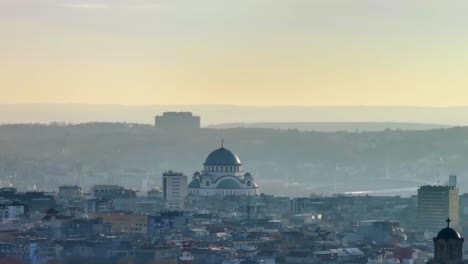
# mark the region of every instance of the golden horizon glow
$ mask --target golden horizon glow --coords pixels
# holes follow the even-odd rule
[[[337,0],[294,0],[290,1],[270,0],[202,0],[198,1],[180,0],[171,1],[127,0],[118,1],[4,0],[0,5],[0,80],[1,104],[28,103],[65,103],[143,105],[222,104],[248,106],[292,106],[375,105],[450,106],[466,105],[468,94],[468,29],[464,26],[468,20],[463,12],[468,4],[457,0],[449,4],[438,1],[381,1],[359,0],[350,2]]]

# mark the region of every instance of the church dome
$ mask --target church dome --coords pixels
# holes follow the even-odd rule
[[[239,183],[231,179],[228,179],[224,180],[218,184],[217,189],[241,189],[241,187]]]
[[[196,189],[200,188],[200,181],[197,179],[195,179],[191,181],[188,186],[189,189]]]
[[[445,227],[447,228],[442,229],[438,234],[436,238],[437,239],[449,240],[453,239],[457,240],[462,238],[461,237],[459,233],[452,228],[449,227]]]
[[[210,165],[220,166],[223,165],[233,165],[237,166],[241,165],[241,163],[239,157],[235,154],[223,146],[223,147],[220,148],[210,153],[206,159],[204,164],[205,166]]]
[[[459,233],[455,230],[452,228],[450,228],[450,224],[452,221],[449,217],[446,221],[447,223],[447,227],[443,229],[439,232],[437,236],[434,240],[457,240],[461,239],[461,237]]]

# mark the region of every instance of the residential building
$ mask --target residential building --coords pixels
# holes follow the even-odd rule
[[[103,221],[111,224],[111,229],[112,233],[116,234],[127,233],[133,233],[148,234],[148,216],[140,214],[92,214],[91,217],[94,218],[99,218],[103,219]]]
[[[136,193],[134,190],[126,189],[120,186],[116,185],[96,185],[92,187],[92,192],[94,196],[94,197],[101,198],[109,199],[122,198],[136,198]]]
[[[69,201],[70,200],[79,199],[81,196],[81,187],[75,185],[71,186],[70,185],[66,185],[64,186],[60,186],[59,189],[59,198]]]
[[[26,210],[25,209],[25,205],[21,203],[14,201],[16,202],[12,202],[4,204],[0,204],[0,221],[4,223],[4,222],[15,221],[13,220],[18,220],[24,216]]]
[[[184,200],[188,193],[187,190],[187,177],[182,173],[169,171],[164,173],[163,174],[163,198],[165,205],[166,209],[176,210],[180,210],[184,208]]]

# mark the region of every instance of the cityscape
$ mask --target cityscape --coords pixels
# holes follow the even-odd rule
[[[0,0],[0,264],[468,264],[468,190],[468,1],[464,0],[95,0]]]
[[[34,190],[16,189],[14,179],[2,177],[2,185],[0,189],[1,212],[0,263],[7,263],[214,263],[285,263],[289,264],[300,263],[462,263],[468,249],[463,242],[464,230],[468,229],[468,194],[460,193],[457,174],[439,175],[439,184],[421,185],[410,195],[381,195],[377,193],[345,192],[328,194],[312,192],[307,196],[280,196],[262,191],[262,185],[257,182],[255,173],[248,172],[249,162],[233,152],[237,143],[221,139],[212,139],[217,146],[208,153],[200,153],[204,161],[188,176],[175,167],[162,172],[145,181],[140,189],[112,184],[94,184],[89,189],[77,184],[81,177],[69,178],[70,184],[61,185],[56,189],[45,191],[34,186]],[[200,117],[188,112],[166,112],[155,118],[153,130],[173,133],[182,130],[195,134],[203,130],[200,124]]]

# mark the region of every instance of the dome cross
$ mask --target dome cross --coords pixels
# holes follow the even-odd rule
[[[450,223],[453,221],[449,218],[448,217],[446,221],[447,223],[447,227],[450,227]]]

